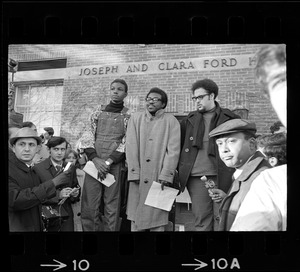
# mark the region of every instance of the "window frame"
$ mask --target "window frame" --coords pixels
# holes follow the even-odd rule
[[[52,79],[50,80],[42,80],[26,81],[14,82],[15,89],[14,108],[17,111],[23,114],[24,118],[23,122],[24,121],[34,121],[32,120],[27,120],[27,116],[31,113],[30,112],[31,105],[21,105],[17,103],[18,99],[18,95],[20,94],[19,88],[23,87],[27,87],[29,92],[34,87],[44,87],[51,86],[56,88],[57,87],[62,87],[62,94],[60,103],[58,103],[54,104],[60,106],[60,110],[55,110],[55,108],[54,107],[48,110],[46,109],[47,115],[49,112],[51,116],[49,124],[45,125],[41,125],[42,121],[40,122],[33,122],[36,126],[39,133],[43,133],[43,127],[50,126],[54,128],[55,134],[55,135],[59,136],[60,134],[61,125],[62,117],[63,102],[64,84],[64,80],[62,79]],[[57,114],[60,115],[58,119],[59,119],[58,124],[54,122],[55,117],[57,120]],[[22,108],[21,112],[20,108]]]

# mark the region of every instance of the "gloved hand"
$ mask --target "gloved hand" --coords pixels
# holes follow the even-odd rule
[[[164,186],[166,186],[171,187],[172,183],[162,180],[159,180],[159,183],[161,183],[161,189],[164,190]]]
[[[55,177],[52,180],[56,188],[59,187],[66,186],[64,185],[69,185],[70,181],[70,180],[72,169],[74,166],[72,165],[67,171],[61,172]]]
[[[101,159],[97,157],[96,157],[92,159],[93,162],[99,173],[98,172],[98,177],[102,180],[104,180],[106,177],[106,175],[109,171],[110,168],[107,164],[106,166],[105,160]]]

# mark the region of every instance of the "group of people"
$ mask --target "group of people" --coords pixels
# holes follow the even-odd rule
[[[11,231],[69,231],[80,230],[81,224],[77,224],[76,215],[72,211],[78,211],[78,205],[81,188],[80,186],[83,182],[82,174],[77,171],[82,171],[78,159],[78,153],[70,149],[70,145],[65,138],[61,137],[53,136],[54,132],[53,128],[49,127],[44,128],[44,140],[42,143],[42,137],[38,136],[36,126],[31,122],[23,122],[20,128],[15,127],[8,128],[12,133],[9,138],[9,222]],[[69,161],[76,166],[71,170],[62,173],[64,168]],[[47,217],[47,215],[57,213],[65,215],[63,216]]]
[[[165,210],[146,205],[145,200],[154,181],[159,182],[162,190],[168,187],[175,187],[180,193],[187,189],[191,198],[195,231],[286,230],[286,136],[285,132],[264,142],[264,146],[259,148],[255,123],[242,119],[231,111],[221,107],[216,100],[219,91],[218,86],[213,80],[206,78],[195,82],[192,86],[192,97],[197,109],[191,112],[180,122],[171,114],[164,111],[169,100],[166,92],[156,87],[150,89],[145,98],[145,110],[140,112],[133,112],[124,105],[124,100],[128,93],[127,83],[122,79],[116,79],[110,84],[111,100],[108,105],[101,105],[91,114],[87,128],[77,142],[76,149],[80,154],[70,148],[65,138],[52,135],[45,145],[50,157],[34,161],[42,140],[34,129],[27,127],[14,131],[10,137],[11,150],[9,160],[9,226],[11,231],[42,231],[45,227],[45,221],[42,217],[45,207],[57,205],[66,211],[67,219],[61,220],[47,221],[47,231],[120,231],[122,222],[121,209],[125,207],[126,219],[131,222],[130,231],[165,231],[168,224],[169,212]],[[264,46],[258,53],[256,72],[282,124],[286,127],[286,105],[281,101],[286,101],[285,60],[285,49],[283,45]],[[98,171],[98,179],[82,171],[83,165],[90,160]],[[102,183],[109,172],[114,176],[115,182],[108,187]],[[66,171],[62,171],[68,161],[73,161],[73,166]],[[207,180],[214,186],[207,188]],[[85,158],[84,162],[79,163],[79,158]]]

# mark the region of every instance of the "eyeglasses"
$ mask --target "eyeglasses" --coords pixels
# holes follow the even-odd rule
[[[148,102],[152,101],[155,102],[161,101],[162,99],[155,97],[151,98],[153,97],[147,97],[145,100]]]
[[[203,94],[205,95],[200,95],[196,97],[192,97],[192,100],[195,102],[199,100],[201,100],[199,101],[203,100],[204,97],[208,95],[211,95],[209,94]]]

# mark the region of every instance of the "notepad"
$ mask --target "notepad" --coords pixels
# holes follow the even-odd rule
[[[101,183],[108,187],[110,187],[115,181],[115,179],[113,175],[109,173],[107,174],[105,179],[104,180],[100,180],[100,178],[98,178],[98,171],[93,162],[92,161],[88,161],[82,170],[97,180]]]
[[[161,189],[161,184],[155,181],[153,181],[152,186],[151,186],[146,199],[145,201],[145,205],[151,206],[157,208],[167,211],[170,211],[174,202],[175,199],[179,191],[179,190],[166,186],[164,186],[164,190]]]

